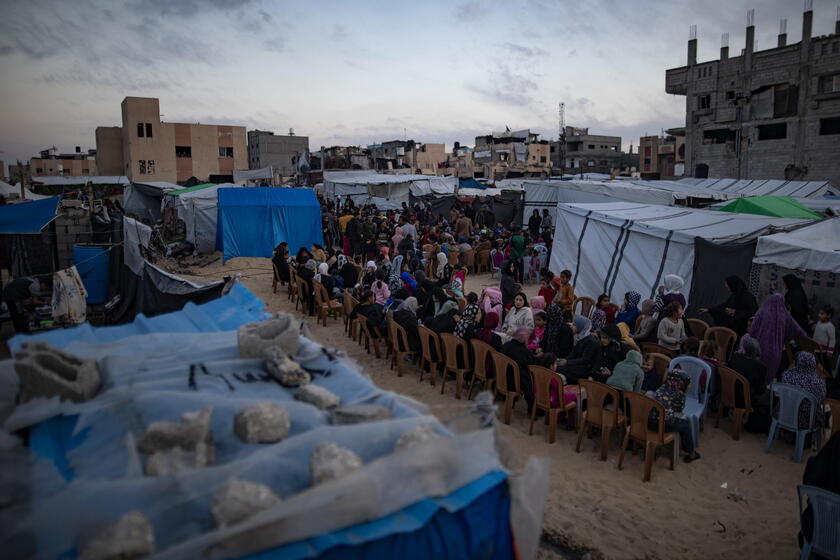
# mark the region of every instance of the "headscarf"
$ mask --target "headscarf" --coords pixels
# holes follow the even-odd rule
[[[489,344],[492,342],[492,338],[495,333],[495,329],[499,326],[499,315],[494,312],[488,312],[485,316],[483,324],[483,329],[478,333],[478,338]]]
[[[397,309],[397,311],[407,310],[416,315],[417,310],[419,305],[417,299],[412,296],[405,299],[403,303],[401,303]]]
[[[641,313],[648,315],[652,315],[654,311],[654,301],[650,299],[647,299],[642,302],[641,307]]]
[[[544,296],[535,296],[530,299],[530,307],[532,308],[532,312],[535,314],[546,309],[546,304]]]
[[[750,336],[746,336],[742,338],[743,342],[742,346],[744,355],[748,358],[755,360],[760,360],[761,356],[761,349],[760,345],[756,339]]]
[[[581,315],[576,315],[573,319],[573,323],[577,332],[574,335],[574,342],[576,343],[585,338],[591,333],[592,323],[590,319]]]
[[[478,314],[480,310],[477,304],[469,304],[464,310],[461,315],[461,318],[455,327],[454,334],[459,337],[464,338],[470,326],[474,323],[476,315]]]
[[[443,315],[448,313],[453,310],[458,310],[458,304],[451,299],[446,299],[440,306],[440,307],[435,314],[435,317]]]
[[[625,294],[625,298],[627,302],[624,309],[628,310],[633,309],[637,307],[641,299],[641,295],[634,291],[630,291]],[[653,303],[651,300],[651,307]]]
[[[781,294],[777,293],[769,297],[757,311],[748,335],[757,340],[761,349],[761,356],[760,361],[765,365],[768,384],[774,378],[779,368],[786,341],[796,338],[807,336],[786,309],[784,298]]]
[[[393,246],[397,249],[400,243],[404,239],[404,235],[402,226],[398,226],[395,228],[395,232],[391,239],[392,239]]]
[[[517,341],[526,345],[531,333],[531,329],[524,327],[519,327],[514,333],[512,338]]]
[[[339,271],[348,261],[347,258],[342,252],[338,252],[336,256],[336,267]]]
[[[788,274],[782,277],[784,282],[787,287],[787,291],[784,297],[786,303],[790,308],[790,312],[799,325],[804,329],[808,327],[808,307],[807,296],[805,292],[800,279],[793,274]]]
[[[400,277],[404,284],[408,284],[412,290],[412,291],[416,292],[417,286],[417,282],[413,276],[407,271],[401,273]]]
[[[394,257],[390,273],[389,282],[389,288],[392,292],[398,289],[402,286],[401,275],[401,270],[403,258],[402,254]]]
[[[620,341],[632,347],[638,347],[635,341],[632,337],[629,326],[625,322],[621,322],[613,325],[620,331]]]
[[[502,296],[501,292],[498,288],[494,287],[489,287],[484,290],[484,295],[487,299],[491,305],[502,305]]]
[[[666,421],[675,419],[684,409],[686,397],[685,393],[690,383],[690,378],[680,367],[669,371],[665,381],[655,392],[654,399],[661,403],[664,407]]]
[[[448,258],[443,252],[439,252],[436,256],[437,261],[436,274],[437,278],[440,279],[442,278],[445,272],[445,268],[448,263]]]
[[[306,268],[313,271],[313,272],[317,269],[317,265],[318,263],[313,259],[309,259],[305,264]]]
[[[390,260],[389,253],[389,247],[385,245],[384,245],[380,247],[380,252],[386,260]]]
[[[813,353],[801,351],[796,355],[795,366],[785,371],[782,376],[782,382],[794,385],[812,394],[817,398],[818,406],[822,403],[826,395],[826,388],[825,381],[816,373],[817,362]],[[810,413],[810,403],[804,402],[799,407],[799,427],[807,426]],[[816,415],[816,425],[822,425],[822,415],[819,408]]]
[[[317,272],[318,272],[315,276],[315,280],[321,282],[322,276],[328,276],[328,265],[324,262],[317,265]]]
[[[664,290],[665,295],[672,294],[676,294],[681,293],[681,291],[684,286],[684,282],[683,278],[677,275],[669,274],[664,277],[664,283],[665,292]]]

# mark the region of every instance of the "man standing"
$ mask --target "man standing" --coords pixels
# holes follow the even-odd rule
[[[462,213],[455,223],[455,238],[469,238],[471,233],[472,227],[472,220]]]
[[[30,331],[25,307],[38,301],[34,298],[40,298],[48,296],[52,290],[50,274],[39,278],[29,277],[21,277],[10,282],[3,290],[3,299],[9,310],[16,333],[26,333]]]
[[[409,220],[407,215],[403,215],[400,219],[400,224],[402,228],[404,239],[410,235],[413,242],[418,239],[417,235],[417,231],[415,227]]]
[[[541,223],[541,227],[543,230],[548,229],[550,233],[553,228],[553,221],[548,209],[543,209],[543,214]]]
[[[350,245],[351,256],[355,257],[357,255],[361,254],[361,249],[362,245],[361,240],[361,222],[357,216],[351,214],[350,218],[347,222],[345,231]]]
[[[516,228],[510,242],[510,258],[514,265],[516,274],[516,281],[521,284],[524,282],[524,263],[523,259],[525,254],[525,240],[522,234],[521,228]]]

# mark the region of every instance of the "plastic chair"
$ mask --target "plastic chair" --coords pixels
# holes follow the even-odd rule
[[[289,266],[290,280],[288,286],[288,300],[294,300],[296,296],[297,292],[297,274],[293,266]]]
[[[575,451],[580,453],[580,448],[585,429],[601,428],[601,445],[600,460],[606,462],[610,436],[612,429],[626,425],[626,416],[619,411],[621,400],[618,389],[590,380],[580,379],[579,386],[587,392],[586,409],[582,414]],[[604,408],[607,396],[612,396],[612,409]]]
[[[731,329],[724,327],[709,327],[705,332],[703,340],[706,341],[713,340],[717,343],[719,350],[717,358],[721,363],[727,363],[734,350],[735,342],[737,338],[737,333]]]
[[[664,355],[670,358],[676,357],[676,352],[668,348],[653,342],[644,342],[640,344],[642,353],[647,354],[652,353],[656,353]]]
[[[573,300],[572,310],[575,315],[581,315],[585,317],[589,317],[590,313],[596,302],[593,298],[587,297],[578,297]],[[580,312],[577,311],[577,309],[579,302],[581,306]]]
[[[829,437],[840,431],[840,400],[832,399],[826,399],[825,403],[830,407],[831,429]]]
[[[669,469],[674,470],[675,459],[679,453],[678,446],[678,439],[673,432],[665,433],[665,413],[664,406],[656,400],[639,393],[625,392],[625,412],[631,421],[626,427],[625,434],[620,452],[617,468],[622,471],[624,457],[628,443],[633,439],[635,455],[635,443],[642,443],[645,447],[645,468],[643,478],[644,482],[650,481],[652,468],[657,448],[661,446],[672,445]],[[649,424],[650,415],[653,410],[658,410],[658,420],[656,430],[651,430]]]
[[[467,305],[467,302],[465,298],[461,297],[455,297],[455,301],[457,302],[459,309],[459,314],[462,313]]]
[[[407,356],[413,359],[417,356],[417,352],[410,350],[407,333],[403,327],[389,316],[388,321],[389,333],[392,343],[392,349],[391,370],[396,366],[398,377],[403,375],[403,368],[405,359]]]
[[[691,422],[692,436],[695,447],[699,447],[699,438],[701,425],[707,414],[709,392],[712,385],[713,370],[710,364],[698,358],[689,356],[680,356],[670,361],[669,370],[674,369],[679,366],[691,379],[686,395],[686,400],[683,412],[685,416]],[[705,380],[702,380],[704,371],[706,373]]]
[[[357,316],[361,330],[360,339],[362,335],[364,335],[365,341],[365,350],[369,355],[371,346],[372,344],[376,358],[381,358],[379,346],[380,339],[374,336],[375,326],[371,326],[366,317],[358,313]]]
[[[272,293],[276,293],[277,289],[278,283],[282,283],[279,276],[279,272],[275,263],[272,260],[272,269],[273,273],[272,286]]]
[[[489,272],[491,268],[490,254],[490,250],[483,250],[476,253],[475,265],[476,269],[475,272]]]
[[[729,408],[732,412],[732,438],[739,441],[744,418],[748,414],[752,412],[749,381],[743,376],[731,368],[722,365],[717,367],[717,372],[720,378],[719,382],[721,392],[719,404],[715,422],[715,428],[719,426],[720,419],[724,408]],[[737,401],[736,397],[737,385],[740,383],[743,396],[744,407],[739,409],[736,405]]]
[[[700,319],[690,318],[686,320],[687,326],[692,335],[702,341],[706,332],[710,328],[707,322]]]
[[[813,529],[810,541],[804,538],[800,559],[805,560],[810,558],[812,553],[817,554],[825,558],[836,559],[840,558],[840,494],[814,486],[801,485],[797,487],[799,500],[800,526],[803,526],[805,509],[803,499],[807,497],[807,502],[811,509],[813,524]]]
[[[476,273],[476,254],[474,250],[470,250],[462,253],[461,257],[462,265],[469,271]]]
[[[496,375],[496,381],[495,392],[505,397],[504,424],[510,424],[515,397],[516,398],[522,395],[520,379],[520,372],[518,364],[506,355],[496,351],[492,351]],[[512,376],[514,388],[513,390],[508,390],[508,375]]]
[[[428,369],[430,376],[431,385],[434,386],[437,372],[442,364],[443,356],[440,341],[437,334],[427,327],[420,325],[418,331],[421,343],[420,376],[420,381],[422,382],[424,374]],[[432,353],[433,349],[435,353],[436,359],[433,358]]]
[[[780,428],[796,433],[794,461],[798,463],[802,460],[806,435],[813,432],[817,438],[820,431],[816,426],[816,413],[820,408],[816,397],[810,393],[793,385],[784,383],[775,382],[770,385],[770,401],[772,420],[764,451],[769,452],[772,443],[778,434]],[[805,428],[799,428],[799,408],[806,399],[810,404],[808,424]]]
[[[449,265],[454,267],[459,261],[460,255],[460,251],[449,251],[448,258],[448,263]]]
[[[295,305],[295,310],[297,310],[300,303],[302,313],[308,314],[308,307],[309,303],[308,299],[310,294],[309,286],[305,280],[297,276],[297,285]]]
[[[535,405],[532,410],[528,435],[532,435],[538,408],[546,412],[546,422],[549,426],[547,435],[549,445],[555,442],[558,418],[561,413],[565,414],[568,422],[568,413],[577,406],[576,400],[565,404],[563,378],[557,373],[547,368],[539,366],[528,366],[533,379]],[[550,390],[551,379],[557,380],[559,401],[557,407],[551,407]]]
[[[315,303],[317,322],[322,322],[323,326],[327,327],[327,317],[331,316],[337,321],[339,315],[343,315],[343,304],[336,300],[330,299],[326,289],[320,282],[313,280],[313,286],[315,298]]]
[[[660,385],[664,382],[667,376],[669,366],[672,358],[664,354],[654,352],[647,355],[652,358],[654,367],[660,379]]]
[[[494,378],[489,377],[486,370],[487,356],[494,351],[493,347],[489,344],[479,339],[473,338],[470,342],[473,352],[473,373],[468,390],[468,399],[472,398],[472,391],[476,380],[483,382],[483,390],[490,390],[495,382]]]
[[[439,336],[444,348],[444,367],[442,377],[441,390],[441,394],[444,393],[447,374],[450,372],[454,374],[456,382],[455,397],[461,399],[461,391],[465,374],[471,371],[469,347],[465,340],[453,334],[447,333],[441,333]],[[463,359],[459,362],[459,352]]]
[[[358,304],[358,300],[354,297],[346,290],[344,299],[346,315],[348,319],[348,335],[352,340],[356,340],[356,330],[359,323],[358,319],[351,319],[350,316],[352,312]],[[358,339],[362,339],[360,335]]]

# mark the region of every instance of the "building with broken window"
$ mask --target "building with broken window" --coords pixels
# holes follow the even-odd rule
[[[381,171],[400,169],[410,169],[412,173],[436,174],[436,170],[444,164],[447,158],[444,143],[422,143],[411,140],[394,140],[368,146],[372,163],[372,168]]]
[[[588,128],[565,126],[564,143],[553,141],[551,161],[556,168],[562,168],[569,173],[576,173],[583,172],[608,174],[614,170],[622,169],[621,137],[614,136],[590,134]]]
[[[639,171],[642,178],[649,179],[671,179],[680,178],[685,175],[685,128],[675,128],[667,130],[663,136],[646,136],[640,138],[639,149]]]
[[[248,142],[248,167],[253,170],[271,167],[275,173],[283,177],[295,176],[296,170],[296,165],[300,157],[309,151],[309,140],[307,136],[296,136],[291,129],[289,135],[277,135],[273,132],[257,130],[247,132]]]
[[[688,47],[687,66],[666,70],[666,92],[686,96],[685,157],[686,175],[698,177],[728,177],[752,179],[825,180],[840,185],[840,78],[840,20],[835,25],[835,34],[812,38],[813,11],[808,8],[803,15],[802,41],[792,44],[787,43],[786,20],[782,20],[777,47],[755,52],[755,33],[752,10],[748,15],[745,46],[739,56],[729,57],[728,34],[724,35],[719,60],[698,62],[696,28],[692,26]]]
[[[516,131],[507,130],[500,132],[493,132],[489,135],[477,136],[475,140],[475,147],[472,155],[475,177],[482,178],[492,181],[520,177],[549,177],[551,169],[549,141],[539,140],[539,134],[533,133],[527,129]]]
[[[98,173],[106,172],[116,175],[124,175],[133,181],[163,181],[170,182],[185,181],[191,177],[204,181],[219,182],[233,182],[233,169],[248,169],[248,158],[246,148],[245,127],[237,126],[161,122],[160,117],[160,107],[158,98],[126,97],[122,103],[122,127],[100,127],[96,129]]]
[[[96,161],[96,150],[92,149],[82,151],[81,147],[76,146],[74,153],[59,153],[56,147],[40,151],[39,156],[30,159],[30,168],[34,176],[93,176],[98,175]]]

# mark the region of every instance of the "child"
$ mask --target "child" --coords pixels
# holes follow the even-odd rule
[[[491,255],[492,267],[495,269],[500,269],[502,264],[504,260],[504,256],[503,252],[498,249],[498,242],[494,240],[493,244],[493,248],[491,251]]]
[[[821,347],[817,358],[822,362],[827,371],[832,371],[833,356],[836,345],[836,338],[835,327],[831,321],[833,317],[834,310],[831,306],[827,305],[818,312],[818,321],[815,325],[814,330],[814,340],[819,343]]]
[[[573,304],[575,297],[574,288],[570,283],[572,276],[572,272],[569,270],[563,270],[558,277],[552,280],[552,283],[560,297],[559,303],[563,309],[572,310]]]
[[[597,303],[591,312],[590,318],[592,322],[592,326],[593,330],[598,330],[609,324],[607,311],[610,309],[609,302],[609,295],[603,294],[598,297]]]
[[[527,347],[533,352],[540,348],[541,342],[544,335],[546,323],[547,323],[547,315],[543,310],[534,315],[534,329],[528,340]]]
[[[390,297],[390,291],[388,283],[385,281],[387,277],[385,271],[380,269],[375,273],[376,280],[372,283],[371,290],[373,293],[376,303],[380,305],[384,305]]]
[[[538,251],[535,249],[531,249],[531,255],[529,261],[528,279],[529,283],[536,282],[537,278],[538,278],[541,266],[541,260]]]

